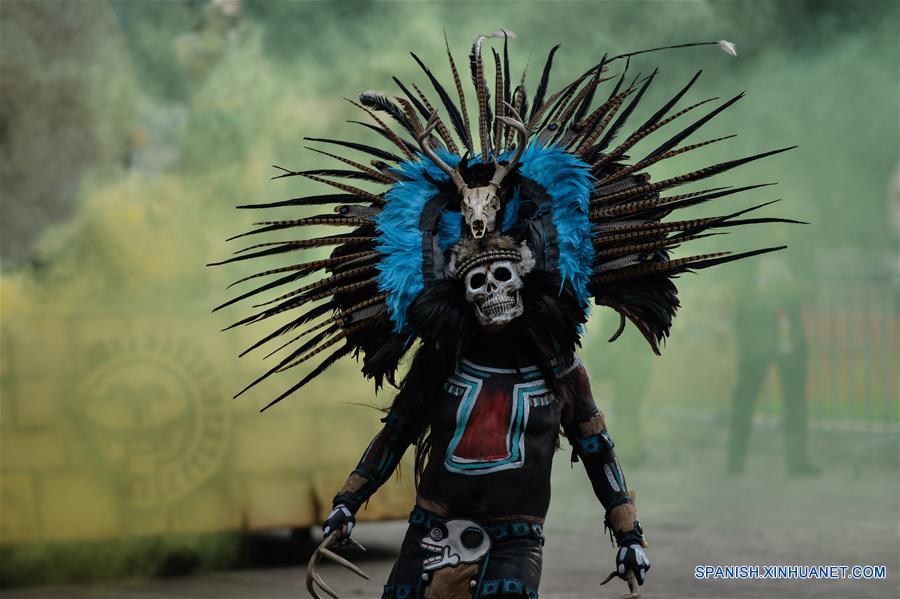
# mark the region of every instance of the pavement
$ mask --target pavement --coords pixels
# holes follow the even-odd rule
[[[637,505],[651,546],[648,552],[653,565],[641,595],[645,598],[892,598],[900,597],[900,481],[894,462],[819,459],[824,471],[820,477],[788,479],[775,451],[757,450],[744,477],[727,477],[722,471],[721,449],[683,438],[677,449],[651,450],[650,459],[641,468],[625,468],[630,486],[638,491]],[[544,550],[544,574],[540,591],[542,599],[609,598],[625,593],[625,584],[617,580],[602,588],[598,584],[614,566],[614,550],[603,532],[602,513],[580,464],[570,467],[567,451],[559,451],[554,470],[554,494],[546,528],[547,541]],[[259,563],[225,571],[204,572],[173,578],[106,582],[102,584],[5,589],[3,599],[297,599],[305,596],[305,566],[299,559],[288,567],[261,567]],[[347,556],[369,573],[372,581],[365,581],[334,565],[323,565],[321,572],[342,597],[379,597],[405,529],[404,523],[359,524],[353,536],[369,549],[366,553],[348,552]],[[748,580],[694,578],[697,565],[885,566],[887,577],[881,580],[784,579]],[[832,439],[819,437],[820,456],[845,455],[846,451],[829,447]]]

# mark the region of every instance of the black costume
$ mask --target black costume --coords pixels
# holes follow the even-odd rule
[[[393,385],[400,360],[414,349],[414,357],[381,430],[337,497],[324,527],[327,538],[317,557],[348,538],[357,509],[387,479],[409,445],[415,445],[419,494],[400,556],[384,592],[386,597],[536,597],[540,576],[542,525],[549,501],[550,465],[561,427],[585,467],[617,542],[616,575],[641,585],[650,566],[643,549],[643,534],[602,415],[591,398],[587,376],[575,353],[592,302],[619,312],[621,329],[631,320],[657,354],[679,304],[673,279],[681,274],[776,249],[670,258],[670,250],[721,228],[781,219],[740,217],[759,206],[719,216],[664,222],[669,213],[752,188],[721,188],[663,196],[665,190],[706,178],[783,150],[727,161],[652,183],[645,169],[662,160],[721,140],[681,145],[688,136],[741,97],[724,102],[635,161],[626,154],[640,141],[710,100],[673,112],[697,76],[626,136],[624,127],[656,75],[628,77],[628,55],[606,57],[555,93],[547,93],[556,46],[550,51],[533,97],[510,69],[506,31],[476,38],[469,60],[478,116],[470,122],[462,80],[447,46],[457,101],[416,55],[436,98],[398,80],[399,96],[371,90],[360,94],[358,106],[377,124],[364,124],[394,144],[391,150],[343,140],[312,140],[370,155],[369,165],[322,151],[350,168],[285,171],[282,177],[302,176],[340,191],[242,208],[267,208],[334,205],[334,213],[261,223],[246,236],[311,226],[352,226],[352,232],[256,244],[226,262],[281,255],[307,248],[335,246],[329,257],[271,269],[243,280],[272,275],[280,276],[229,301],[226,305],[296,282],[324,270],[328,276],[275,297],[236,325],[249,325],[284,315],[283,323],[247,351],[284,338],[282,359],[249,386],[328,352],[318,365],[268,405],[295,392],[341,357],[360,357],[364,375]],[[494,82],[487,75],[481,52],[488,38],[503,38],[502,54],[493,50]],[[307,583],[311,593],[326,586],[312,566]],[[378,193],[358,187],[353,180],[387,187]],[[602,83],[610,81],[609,94],[594,102]],[[733,56],[732,43],[711,41]]]
[[[422,597],[430,577],[423,578],[423,567],[436,551],[422,545],[431,531],[456,518],[471,519],[483,527],[491,541],[489,556],[469,578],[481,589],[481,597],[511,594],[536,597],[540,580],[543,525],[550,499],[550,471],[561,425],[587,471],[599,500],[608,509],[631,500],[607,430],[588,431],[601,428],[602,416],[591,395],[587,373],[575,355],[553,364],[554,384],[548,385],[540,368],[527,362],[529,358],[522,350],[510,352],[516,341],[501,333],[482,333],[473,339],[454,373],[445,380],[437,401],[427,410],[408,411],[409,404],[397,406],[386,416],[384,428],[370,444],[353,474],[366,481],[357,489],[344,491],[335,496],[333,527],[348,520],[342,506],[354,513],[390,476],[402,455],[427,428],[431,431],[426,463],[418,485],[419,503],[410,516],[410,527],[383,597]],[[565,387],[567,403],[553,390]],[[440,514],[427,510],[423,505],[440,507]]]

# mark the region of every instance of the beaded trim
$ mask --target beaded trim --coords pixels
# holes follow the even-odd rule
[[[457,268],[457,277],[462,278],[473,268],[482,264],[502,260],[508,260],[518,262],[522,262],[522,256],[519,251],[510,249],[496,249],[477,254],[463,261]]]

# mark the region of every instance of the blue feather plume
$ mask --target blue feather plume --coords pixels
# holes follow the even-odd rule
[[[519,171],[521,175],[540,184],[552,199],[551,216],[557,235],[559,260],[558,267],[562,279],[571,283],[582,305],[586,310],[590,305],[590,294],[587,288],[593,265],[594,253],[589,215],[589,201],[594,179],[590,172],[591,166],[556,145],[543,146],[532,142],[526,149],[520,161],[521,165]]]
[[[385,194],[385,207],[376,220],[378,250],[382,255],[379,265],[378,283],[380,292],[388,292],[388,311],[397,333],[407,332],[407,309],[424,288],[422,261],[422,234],[419,228],[420,217],[426,204],[439,191],[433,181],[448,181],[450,177],[427,157],[418,154],[417,160],[403,162],[393,169],[404,177]],[[551,213],[558,243],[558,268],[563,281],[571,283],[585,310],[591,303],[587,287],[594,257],[591,228],[588,216],[589,198],[593,183],[589,165],[560,148],[531,143],[520,159],[520,174],[542,186],[552,200]],[[462,218],[459,212],[444,210],[441,215],[437,243],[444,252],[460,241]],[[520,195],[518,187],[505,207],[500,227],[501,231],[508,231],[518,219]],[[437,155],[449,165],[454,168],[462,158],[440,148]],[[508,159],[509,152],[499,159]]]

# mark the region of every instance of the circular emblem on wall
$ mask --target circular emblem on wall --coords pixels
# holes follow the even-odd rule
[[[185,340],[146,337],[142,339],[115,340],[98,344],[90,351],[88,371],[79,383],[72,407],[74,419],[90,455],[97,461],[99,467],[132,504],[151,504],[170,501],[187,494],[208,479],[220,468],[227,446],[231,415],[213,368],[198,349]]]

